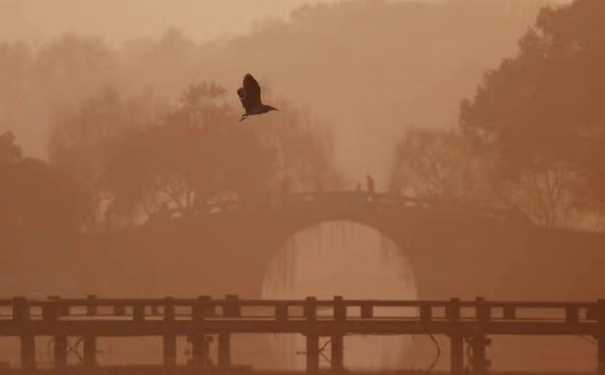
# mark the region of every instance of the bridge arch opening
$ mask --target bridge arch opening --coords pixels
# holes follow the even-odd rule
[[[369,226],[347,221],[325,221],[310,226],[296,232],[276,251],[268,263],[264,277],[262,295],[263,299],[303,299],[308,296],[314,296],[320,299],[332,299],[336,294],[348,299],[417,299],[418,293],[415,275],[403,249],[398,248],[394,242]],[[345,366],[351,369],[396,369],[409,364],[409,354],[411,347],[411,337],[396,336],[392,337],[345,337]],[[304,370],[305,366],[305,338],[299,335],[285,335],[272,338],[271,347],[275,365],[290,370]],[[324,360],[321,367],[329,367],[329,362]],[[325,353],[329,359],[329,343]],[[376,311],[374,315],[379,316],[384,312]]]

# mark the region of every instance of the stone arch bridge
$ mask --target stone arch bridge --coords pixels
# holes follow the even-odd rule
[[[185,216],[175,213],[169,218],[155,218],[143,225],[124,229],[98,232],[87,236],[79,243],[78,260],[82,287],[101,295],[116,295],[117,285],[122,294],[129,296],[160,294],[178,296],[204,295],[219,296],[236,293],[245,298],[259,298],[268,261],[282,244],[297,231],[321,222],[334,220],[356,222],[375,229],[395,242],[408,259],[414,271],[421,299],[484,297],[502,299],[582,300],[600,298],[605,295],[605,234],[545,228],[533,225],[522,216],[500,211],[464,207],[441,201],[424,200],[378,194],[373,196],[358,192],[320,192],[285,196],[269,201],[252,204],[234,201],[214,204],[197,213]]]

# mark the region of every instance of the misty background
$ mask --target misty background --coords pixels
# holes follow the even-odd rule
[[[567,4],[555,0],[345,1],[260,0],[254,1],[58,0],[54,1],[0,0],[0,136],[10,130],[16,137],[3,139],[9,164],[6,180],[35,181],[25,189],[15,186],[25,210],[6,222],[21,228],[24,217],[35,217],[25,232],[6,231],[7,252],[2,254],[2,276],[8,292],[44,297],[49,294],[118,293],[126,295],[177,295],[189,274],[175,279],[165,267],[170,254],[145,254],[141,248],[125,255],[112,271],[128,280],[149,279],[143,288],[119,280],[92,279],[116,260],[73,251],[73,238],[77,233],[140,224],[161,213],[164,205],[186,212],[204,203],[233,196],[252,200],[288,188],[298,191],[365,188],[366,174],[375,177],[378,191],[513,208],[544,226],[595,228],[593,215],[581,214],[591,225],[577,225],[579,218],[570,216],[569,171],[550,167],[519,179],[511,189],[493,190],[491,159],[477,156],[458,132],[463,98],[472,98],[484,81],[485,73],[519,54],[521,41],[545,4]],[[335,294],[363,298],[416,298],[419,288],[403,253],[394,261],[396,251],[376,231],[344,223],[327,223],[298,234],[280,250],[268,268],[263,293],[266,298],[302,298],[309,293],[328,298]],[[237,122],[242,109],[235,93],[248,71],[260,81],[266,101],[279,107],[281,112]],[[322,251],[301,256],[308,246]],[[300,368],[300,359],[288,358],[288,363]],[[45,188],[49,194],[41,196],[35,185]],[[139,261],[140,269],[132,270],[131,263]],[[62,267],[43,267],[39,264],[58,264]],[[551,189],[552,181],[563,190]],[[399,365],[400,357],[388,363]]]
[[[245,72],[253,73],[265,88],[328,122],[333,130],[337,164],[353,185],[368,174],[374,175],[380,189],[385,188],[397,138],[401,136],[406,127],[453,127],[457,123],[459,100],[473,93],[486,69],[496,66],[501,59],[516,54],[518,40],[535,18],[544,1],[531,0],[419,2],[351,1],[317,3],[297,1],[221,2],[184,1],[170,4],[161,1],[101,2],[91,0],[83,2],[65,1],[41,2],[4,0],[0,5],[0,33],[5,41],[2,45],[2,90],[0,128],[15,131],[27,154],[48,159],[50,131],[55,116],[66,107],[75,106],[110,84],[126,97],[150,91],[170,102],[190,83],[206,80],[224,86],[236,103],[235,92]]]

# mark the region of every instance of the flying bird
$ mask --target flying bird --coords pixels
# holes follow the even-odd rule
[[[242,121],[249,116],[261,114],[278,109],[268,105],[263,104],[261,98],[261,87],[254,77],[248,73],[243,77],[243,85],[236,91],[246,112],[241,116],[240,121]]]

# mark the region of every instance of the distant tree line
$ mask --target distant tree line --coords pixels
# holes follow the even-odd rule
[[[24,252],[47,251],[51,250],[64,255],[80,231],[90,208],[86,190],[67,172],[38,159],[24,157],[19,146],[15,142],[15,136],[10,132],[0,133],[0,250],[0,268],[9,268]]]
[[[68,34],[36,49],[18,42],[0,44],[0,267],[14,273],[31,272],[31,280],[47,283],[51,278],[38,276],[49,259],[73,270],[86,268],[65,262],[80,234],[99,228],[119,228],[148,220],[166,207],[186,213],[201,209],[209,202],[226,198],[260,199],[280,191],[344,188],[343,179],[335,165],[330,126],[292,103],[313,102],[317,112],[343,123],[341,129],[358,135],[347,139],[363,140],[367,133],[359,132],[361,123],[380,122],[373,132],[380,141],[366,143],[366,149],[389,142],[401,118],[416,119],[421,127],[446,121],[481,70],[506,54],[537,6],[536,0],[518,18],[505,15],[499,2],[467,1],[418,6],[412,3],[350,2],[301,8],[288,22],[267,24],[246,36],[224,44],[196,45],[176,30],[168,30],[158,39],[141,39],[113,49],[100,39]],[[500,88],[499,69],[488,74],[476,97],[464,104],[461,126],[452,131],[412,130],[399,146],[392,187],[409,194],[449,199],[479,205],[517,207],[545,225],[563,225],[579,213],[596,212],[601,175],[598,159],[586,157],[601,149],[597,144],[573,149],[586,152],[575,159],[559,157],[549,168],[530,168],[530,155],[512,153],[519,160],[506,167],[505,139],[524,139],[524,127],[490,126],[478,113],[511,113],[509,93],[515,86]],[[242,74],[237,55],[249,50],[250,65],[271,73],[289,99],[269,98],[281,111],[249,123],[234,123],[241,111],[235,94],[209,82]],[[582,59],[589,69],[575,71],[577,82],[595,91],[599,86],[598,59]],[[583,21],[548,32],[565,40],[563,31],[576,26],[592,34],[594,48],[604,28]],[[361,150],[346,163],[356,165],[372,156]],[[545,43],[548,38],[537,25],[534,43]],[[476,34],[475,19],[486,22],[486,33]],[[515,68],[520,76],[540,67],[536,57],[533,68]],[[580,93],[574,92],[570,105],[580,108]],[[591,142],[597,142],[597,127],[587,131]],[[594,20],[604,14],[594,5]],[[280,49],[280,59],[265,59]],[[417,44],[418,36],[431,42]],[[19,138],[3,129],[14,129]],[[482,90],[489,93],[480,100]],[[601,53],[593,48],[586,53]],[[454,18],[459,22],[442,22]],[[371,70],[376,74],[359,74]]]
[[[109,88],[85,101],[77,108],[65,111],[55,122],[51,146],[51,163],[72,172],[87,187],[93,198],[93,216],[90,225],[120,226],[146,219],[163,208],[177,210],[184,214],[202,209],[211,202],[227,198],[251,201],[262,199],[279,190],[287,183],[292,189],[303,189],[319,185],[334,186],[341,180],[331,157],[329,133],[321,133],[314,120],[284,101],[280,102],[281,111],[272,116],[251,120],[256,122],[238,123],[240,108],[235,108],[226,97],[226,90],[214,84],[191,84],[183,93],[177,105],[158,104],[145,95],[127,100],[114,89]]]
[[[303,190],[343,186],[332,155],[330,135],[321,122],[286,101],[272,98],[281,111],[246,125],[235,121],[241,110],[222,87],[208,82],[186,86],[176,104],[150,91],[135,93],[108,84],[103,90],[76,90],[81,99],[53,116],[49,162],[24,156],[13,134],[8,132],[0,134],[0,244],[6,265],[24,249],[66,248],[81,231],[102,226],[118,227],[145,220],[165,206],[187,213],[225,196],[257,200],[288,187]],[[588,219],[601,218],[605,202],[605,114],[600,99],[605,97],[605,25],[605,3],[600,0],[578,0],[570,5],[543,9],[534,25],[520,41],[519,56],[504,60],[498,68],[488,72],[473,98],[461,101],[459,125],[453,130],[409,130],[398,146],[392,176],[392,189],[407,194],[519,210],[545,226],[587,226]],[[81,56],[68,39],[44,56],[53,72],[42,77],[65,77],[60,60],[52,59],[66,51],[73,61],[110,67],[113,61],[100,45],[90,42],[91,51]],[[14,71],[12,96],[2,103],[18,102],[26,87],[18,80],[20,71]],[[23,63],[29,61],[26,50],[0,48],[0,52]],[[191,46],[173,41],[169,45],[187,49]],[[5,115],[19,109],[8,105]],[[28,66],[15,63],[12,68]]]
[[[486,73],[474,96],[461,102],[459,125],[451,131],[410,130],[398,145],[392,180],[393,188],[422,196],[436,197],[467,203],[480,203],[520,210],[538,223],[549,226],[594,228],[597,219],[602,218],[605,199],[605,106],[601,103],[605,93],[605,23],[605,2],[598,0],[578,0],[569,5],[543,8],[534,25],[519,42],[520,51],[516,57],[503,60],[499,67]]]
[[[187,87],[175,106],[161,100],[148,93],[129,97],[111,86],[84,100],[77,106],[67,108],[55,117],[50,145],[51,155],[49,162],[24,156],[12,132],[0,134],[0,262],[5,268],[28,258],[27,254],[47,254],[51,250],[57,256],[69,253],[82,233],[101,228],[118,228],[147,221],[163,209],[173,209],[185,215],[202,210],[217,199],[240,199],[252,202],[282,191],[285,184],[291,190],[306,190],[320,186],[336,188],[342,180],[333,163],[329,133],[321,133],[323,126],[305,112],[295,108],[284,100],[274,99],[281,109],[275,116],[256,119],[247,123],[238,122],[240,109],[233,106],[226,98],[226,89],[213,84],[201,83]]]

